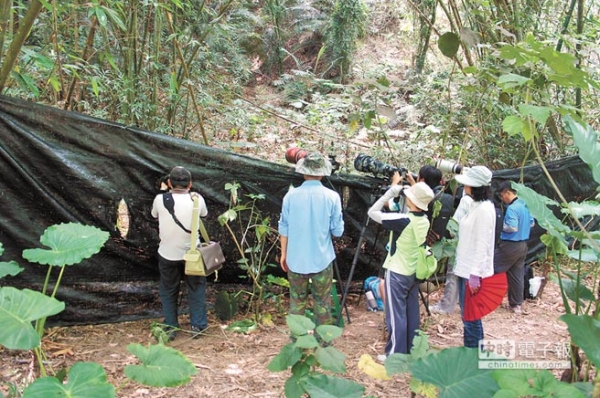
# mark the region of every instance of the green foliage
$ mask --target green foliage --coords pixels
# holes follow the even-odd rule
[[[438,47],[442,53],[444,55],[449,58],[453,58],[457,54],[460,44],[460,38],[455,33],[451,32],[447,32],[440,36],[438,43]]]
[[[339,72],[338,75],[341,82],[346,83],[351,72],[352,58],[357,47],[358,39],[363,35],[367,17],[365,6],[361,0],[337,0],[331,18],[326,40],[326,48],[330,51],[333,66]]]
[[[106,398],[115,397],[116,395],[114,386],[107,382],[106,374],[103,368],[97,363],[82,362],[77,362],[69,369],[67,382],[63,383],[55,377],[45,377],[37,379],[24,390],[23,394],[23,398],[37,398],[60,397],[83,398]]]
[[[63,266],[76,264],[87,258],[99,252],[109,237],[109,233],[101,230],[92,226],[87,226],[76,223],[67,223],[48,227],[40,238],[40,242],[50,249],[27,249],[23,251],[23,257],[30,262],[53,266]]]
[[[237,313],[238,309],[237,296],[229,293],[226,291],[220,290],[217,295],[214,306],[215,314],[218,319],[222,321],[226,321],[232,319]]]
[[[265,277],[265,271],[270,267],[277,267],[271,263],[273,250],[277,247],[278,239],[277,231],[272,227],[270,217],[263,217],[258,205],[259,201],[264,199],[264,195],[248,195],[249,201],[245,203],[239,203],[239,192],[240,185],[236,183],[226,183],[225,189],[230,192],[230,208],[218,217],[219,223],[227,229],[235,244],[240,257],[238,261],[239,267],[246,272],[247,276],[252,282],[253,290],[250,296],[248,307],[257,322],[260,318],[261,310],[264,299],[264,295],[267,284]]]
[[[287,398],[299,398],[307,394],[311,397],[361,397],[365,387],[352,381],[319,372],[317,368],[336,373],[342,373],[346,371],[345,362],[345,355],[330,344],[335,339],[342,335],[342,329],[336,326],[326,325],[321,325],[315,328],[315,324],[308,318],[303,316],[290,314],[286,318],[286,322],[290,330],[293,342],[283,346],[279,354],[274,357],[268,365],[267,369],[274,372],[284,371],[291,367],[292,374],[285,384],[284,392]]]
[[[256,330],[257,328],[257,323],[253,320],[248,319],[244,319],[244,320],[237,321],[232,323],[233,324],[228,325],[227,330],[233,331],[234,332],[243,334],[247,334]]]
[[[155,345],[151,345],[146,348],[139,344],[131,344],[126,348],[139,359],[142,365],[127,365],[124,370],[127,377],[144,385],[156,387],[172,387],[186,384],[197,371],[193,363],[179,351],[161,344]]]
[[[550,371],[544,369],[540,371],[523,369],[519,370],[506,370],[505,369],[492,371],[492,376],[497,382],[500,388],[494,396],[503,397],[522,397],[526,396],[545,397],[553,396],[560,397],[584,398],[586,396],[572,385],[558,381]]]
[[[589,359],[598,370],[600,367],[600,320],[588,315],[583,315],[565,314],[560,317],[561,320],[567,324],[570,336],[574,344],[583,349]]]
[[[0,345],[4,346],[10,349],[27,350],[40,346],[41,341],[40,335],[32,325],[33,321],[60,313],[64,310],[65,304],[55,299],[38,292],[27,289],[20,290],[12,287],[2,287],[0,290],[0,322],[3,326],[0,330]]]

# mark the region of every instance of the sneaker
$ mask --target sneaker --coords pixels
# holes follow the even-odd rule
[[[191,330],[192,336],[193,339],[197,339],[201,337],[202,334],[206,331],[207,327],[201,328],[200,328],[196,326],[191,326]]]
[[[511,306],[510,309],[514,314],[522,314],[522,309],[520,305],[515,305],[517,306]]]
[[[429,308],[430,312],[433,313],[447,315],[449,314],[449,312],[440,308],[438,305],[434,305],[430,307]]]
[[[377,354],[377,361],[383,364],[385,364],[386,358],[387,360],[387,355],[383,354],[379,354],[378,356]]]

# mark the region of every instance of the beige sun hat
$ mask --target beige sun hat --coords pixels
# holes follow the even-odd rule
[[[424,182],[419,182],[404,190],[405,196],[409,198],[412,203],[422,210],[427,211],[428,209],[428,205],[434,197],[434,193],[430,187]]]
[[[489,186],[491,182],[492,178],[492,173],[487,167],[483,166],[475,166],[467,170],[466,174],[460,174],[455,176],[455,180],[461,184],[472,187],[478,187]]]
[[[327,176],[331,175],[332,170],[332,166],[330,161],[321,154],[317,152],[311,152],[306,156],[298,161],[295,168],[296,172],[304,175],[315,176]]]

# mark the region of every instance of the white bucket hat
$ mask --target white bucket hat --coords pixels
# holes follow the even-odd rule
[[[427,211],[428,209],[428,205],[434,197],[434,193],[430,187],[424,182],[419,182],[414,185],[404,190],[405,196],[409,198],[412,203],[422,210]]]
[[[478,187],[489,186],[491,182],[492,178],[492,173],[487,167],[483,166],[475,166],[467,170],[466,174],[460,174],[455,176],[456,181],[464,185],[472,187]]]
[[[296,172],[304,175],[315,176],[327,176],[331,175],[332,170],[332,166],[330,161],[318,152],[311,152],[306,156],[298,161],[295,168]]]

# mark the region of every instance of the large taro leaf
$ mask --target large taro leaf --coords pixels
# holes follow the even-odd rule
[[[574,344],[581,348],[589,359],[596,367],[600,367],[600,321],[588,315],[582,315],[566,314],[558,318],[567,324],[569,333]]]
[[[69,223],[55,225],[48,227],[40,239],[41,243],[51,249],[27,249],[23,251],[23,258],[31,262],[47,265],[56,266],[71,265],[76,264],[87,258],[99,252],[109,237],[109,233],[92,226],[87,226],[76,223]]]
[[[590,125],[583,126],[575,121],[572,117],[564,117],[566,128],[573,137],[575,145],[579,148],[579,157],[591,168],[593,177],[596,182],[600,184],[600,144],[598,141],[598,134]]]
[[[330,376],[322,374],[314,374],[301,379],[300,383],[310,397],[329,398],[359,398],[363,396],[365,387],[353,381],[333,376]]]
[[[131,379],[147,386],[158,387],[172,387],[185,384],[189,382],[192,375],[196,375],[197,371],[193,363],[179,351],[161,344],[155,345],[150,345],[147,349],[139,344],[130,344],[126,348],[141,361],[143,365],[127,365],[124,370],[126,376]]]
[[[532,216],[541,227],[549,231],[556,231],[562,234],[566,234],[570,232],[569,228],[561,222],[547,206],[548,205],[557,205],[556,202],[538,193],[522,184],[514,183],[513,181],[512,186],[518,193],[519,198],[525,202]]]
[[[23,393],[23,398],[50,398],[59,397],[82,398],[111,398],[116,396],[114,386],[107,382],[106,374],[103,368],[97,363],[85,362],[78,362],[73,365],[68,373],[68,379],[66,384],[61,383],[56,377],[46,377],[38,379],[26,388]]]
[[[492,376],[498,383],[501,388],[494,396],[494,398],[523,397],[527,396],[540,397],[561,397],[584,398],[584,396],[576,387],[571,384],[560,382],[547,370],[519,369],[499,369],[492,372]]]
[[[20,267],[15,261],[12,261],[8,262],[0,262],[0,278],[2,278],[8,275],[13,276],[17,275],[18,274],[24,270],[24,268]]]
[[[40,337],[32,325],[32,321],[54,315],[64,310],[65,304],[55,299],[38,292],[27,289],[20,290],[12,287],[2,287],[0,290],[0,326],[0,344],[10,349],[28,350],[40,346]]]
[[[492,396],[500,388],[491,376],[491,370],[478,369],[478,349],[455,347],[442,350],[437,353],[420,358],[411,364],[411,370],[414,377],[423,382],[433,384],[440,389],[439,398],[454,398],[475,397]]]

